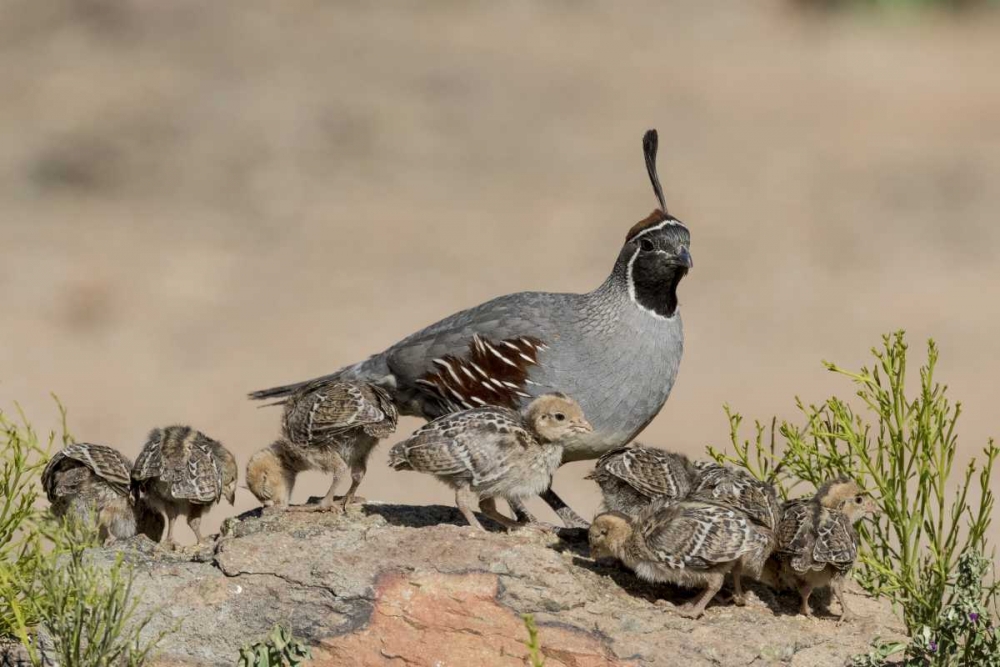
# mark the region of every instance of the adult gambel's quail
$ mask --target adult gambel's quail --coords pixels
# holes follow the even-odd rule
[[[148,535],[151,539],[159,540],[163,527],[159,515],[154,513],[142,502],[133,502],[130,493],[131,461],[115,449],[105,445],[86,443],[73,443],[55,453],[44,469],[41,480],[54,515],[59,518],[70,516],[83,521],[94,521],[100,539],[106,543],[134,536],[138,531]]]
[[[509,409],[488,406],[462,411],[441,417],[421,427],[410,438],[395,445],[390,452],[390,465],[397,470],[412,470],[432,474],[456,490],[456,504],[471,526],[483,530],[472,510],[471,503],[477,500],[483,513],[508,528],[518,525],[497,511],[494,499],[517,500],[540,494],[550,486],[552,476],[562,460],[562,443],[577,434],[589,432],[591,428],[577,402],[561,394],[548,394],[536,398],[519,414]]]
[[[287,507],[297,474],[302,471],[316,469],[333,473],[334,478],[327,494],[318,504],[295,508],[314,510],[346,510],[365,474],[369,455],[380,440],[394,433],[397,422],[397,411],[386,391],[368,383],[336,381],[320,381],[305,387],[286,400],[281,439],[253,455],[247,465],[247,487],[266,506]],[[340,503],[335,505],[335,490],[348,469],[352,480],[350,488]]]
[[[380,385],[390,393],[401,414],[433,419],[458,410],[490,405],[517,409],[543,393],[561,392],[578,400],[594,429],[566,443],[563,461],[591,459],[630,441],[657,415],[669,396],[681,360],[683,344],[682,325],[678,309],[677,286],[692,266],[689,229],[668,212],[656,172],[657,133],[650,129],[643,138],[646,167],[660,206],[630,229],[609,277],[598,288],[585,294],[526,292],[499,297],[430,325],[364,361],[340,369],[325,378],[362,380]],[[588,525],[549,489],[543,496],[568,525]],[[289,396],[306,382],[252,392],[254,400]]]
[[[237,478],[236,458],[221,444],[189,426],[172,426],[162,429],[154,429],[150,434],[132,469],[131,486],[133,494],[164,514],[167,521],[166,546],[175,546],[173,528],[178,515],[185,515],[198,543],[202,542],[200,523],[203,514],[225,496],[230,504],[234,504]]]

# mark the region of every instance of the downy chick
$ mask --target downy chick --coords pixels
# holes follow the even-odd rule
[[[478,500],[481,512],[510,529],[520,524],[497,512],[495,498],[517,501],[539,494],[550,488],[552,475],[562,462],[564,441],[592,430],[578,403],[562,394],[552,393],[537,397],[520,412],[498,407],[482,407],[461,411],[436,419],[417,430],[410,438],[395,445],[390,452],[390,465],[397,470],[412,470],[432,474],[456,490],[456,504],[471,526],[483,530],[472,509],[472,502]]]
[[[54,516],[61,518],[70,516],[77,520],[88,522],[93,521],[98,531],[99,539],[105,544],[132,537],[139,531],[158,541],[162,532],[162,520],[158,525],[147,517],[149,512],[144,502],[135,503],[129,491],[132,462],[111,446],[87,443],[76,443],[67,446],[52,457],[43,471],[41,479]]]
[[[595,470],[584,479],[593,479],[601,487],[603,499],[602,510],[606,512],[616,511],[634,517],[654,501],[660,498],[678,500],[684,499],[690,491],[697,473],[685,455],[634,443],[613,450],[600,457],[595,465]]]
[[[315,382],[295,393],[284,404],[282,438],[251,456],[246,472],[248,488],[265,507],[275,506],[287,509],[298,472],[316,469],[333,474],[333,481],[327,493],[319,504],[294,508],[298,510],[344,510],[352,500],[365,474],[370,453],[381,439],[391,435],[396,428],[398,413],[388,394],[381,388],[367,383],[336,381]],[[335,505],[335,490],[348,470],[351,476],[351,485],[341,503]]]
[[[618,559],[641,579],[652,582],[668,582],[687,587],[703,587],[702,593],[695,599],[681,607],[678,613],[688,618],[698,618],[722,586],[727,572],[732,572],[736,599],[739,603],[743,598],[741,575],[745,572],[754,577],[758,576],[766,558],[769,536],[739,511],[713,504],[694,501],[673,502],[661,500],[656,502],[634,518],[618,512],[609,512],[597,516],[589,529],[591,556],[596,559],[610,556]]]
[[[135,463],[131,474],[133,494],[164,514],[167,522],[167,531],[164,539],[166,546],[175,547],[173,531],[177,516],[184,515],[198,542],[202,542],[200,523],[203,514],[225,496],[230,504],[234,504],[237,478],[237,466],[234,456],[218,442],[187,426],[173,426],[162,429],[154,429],[149,435],[147,441]]]
[[[843,590],[845,576],[854,564],[857,555],[858,539],[854,524],[875,513],[875,503],[862,493],[854,481],[843,477],[826,482],[813,497],[789,501],[785,504],[782,518],[778,526],[776,558],[780,565],[780,578],[782,583],[796,588],[801,598],[800,613],[811,617],[809,599],[813,591],[829,585],[841,606],[841,622],[851,621],[854,615],[846,604]]]

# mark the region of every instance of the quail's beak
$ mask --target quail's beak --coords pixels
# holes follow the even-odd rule
[[[684,268],[689,269],[693,268],[693,260],[687,247],[682,246],[673,258],[673,263]]]
[[[585,419],[580,419],[582,420],[575,421],[571,427],[574,432],[581,433],[589,433],[593,431],[592,425]]]

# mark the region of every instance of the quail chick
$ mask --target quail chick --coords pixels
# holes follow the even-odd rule
[[[854,615],[847,605],[843,590],[845,576],[853,565],[857,555],[858,539],[854,524],[875,512],[875,504],[862,493],[855,482],[846,478],[838,478],[825,483],[812,498],[791,500],[784,505],[782,517],[777,530],[777,550],[776,557],[780,564],[780,581],[797,589],[801,598],[800,613],[811,617],[809,599],[813,591],[829,585],[841,606],[841,622],[851,621]]]
[[[234,505],[237,476],[237,466],[234,456],[218,442],[189,426],[171,426],[166,428],[152,430],[131,472],[132,493],[138,498],[145,500],[154,508],[165,515],[167,526],[165,546],[175,547],[173,531],[177,516],[184,515],[198,542],[202,542],[200,523],[202,515],[224,496]]]
[[[680,500],[687,497],[697,472],[685,455],[634,443],[608,452],[599,458],[592,473],[585,477],[597,482],[601,489],[603,498],[602,510],[619,512],[634,517],[656,499],[671,499]]]
[[[132,462],[112,447],[98,444],[76,443],[67,446],[52,457],[43,471],[41,480],[54,515],[59,518],[70,516],[83,521],[95,521],[99,537],[106,545],[118,539],[128,539],[140,531],[153,539],[158,540],[162,529],[162,523],[158,525],[147,518],[148,510],[144,503],[134,503],[129,491]]]
[[[456,504],[471,526],[483,530],[470,504],[478,499],[482,513],[510,529],[520,524],[497,512],[495,498],[517,501],[543,492],[550,487],[552,476],[562,461],[564,441],[577,435],[589,433],[592,429],[577,401],[558,393],[539,396],[520,412],[498,407],[480,407],[441,417],[423,426],[408,439],[395,445],[390,452],[390,465],[395,469],[430,473],[456,490]]]
[[[655,502],[634,518],[618,512],[599,514],[590,527],[588,535],[592,558],[615,557],[640,578],[652,582],[668,582],[687,587],[703,587],[703,591],[696,599],[681,607],[679,613],[690,618],[699,618],[707,605],[722,587],[726,573],[731,571],[737,599],[743,599],[741,576],[744,572],[758,577],[765,560],[769,539],[767,533],[737,510],[705,502],[660,500]]]
[[[380,440],[392,434],[396,429],[398,413],[386,391],[368,383],[341,381],[321,381],[310,385],[292,395],[284,404],[283,437],[268,447],[254,454],[247,466],[247,486],[264,506],[288,507],[297,473],[315,468],[334,475],[330,489],[319,504],[294,509],[325,510],[345,509],[352,500],[365,474],[369,455]],[[339,505],[335,505],[335,489],[349,469],[351,477],[351,486]]]

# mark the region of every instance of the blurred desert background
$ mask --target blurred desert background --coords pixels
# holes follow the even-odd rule
[[[941,344],[939,377],[965,406],[959,432],[963,456],[974,454],[998,429],[1000,286],[1000,13],[993,11],[806,11],[791,1],[690,0],[665,2],[417,3],[101,0],[4,0],[0,5],[0,407],[9,412],[17,400],[40,430],[57,426],[52,391],[65,403],[76,439],[113,444],[134,458],[152,427],[187,422],[225,443],[241,461],[276,438],[281,414],[246,400],[247,391],[324,374],[380,350],[428,323],[499,294],[522,290],[587,291],[605,279],[629,227],[655,207],[639,145],[648,127],[660,129],[660,169],[670,210],[690,225],[695,268],[680,287],[687,349],[671,400],[640,440],[694,454],[728,441],[724,402],[750,417],[794,416],[794,396],[810,401],[854,393],[850,384],[823,371],[822,359],[858,368],[885,331],[907,329],[916,367],[929,336]],[[451,493],[431,479],[386,468],[387,442],[373,456],[361,495],[388,501],[451,503]],[[599,501],[582,462],[561,469],[554,488],[586,516]],[[327,478],[307,473],[296,489],[296,502],[326,489]],[[236,512],[256,505],[250,493],[239,490]],[[223,505],[210,515],[213,529],[232,509]],[[392,442],[419,425],[408,418]]]

